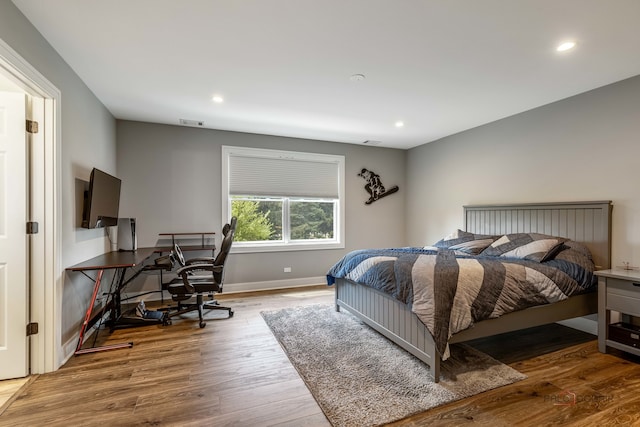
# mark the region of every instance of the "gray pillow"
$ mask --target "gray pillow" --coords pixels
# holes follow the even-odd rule
[[[472,255],[477,255],[494,242],[499,236],[475,234],[458,229],[451,234],[436,242],[433,246],[440,249],[449,249],[458,251]]]
[[[562,248],[562,244],[570,239],[536,233],[514,233],[504,235],[495,241],[480,254],[484,256],[490,256],[528,260],[539,262],[543,262],[553,258]]]

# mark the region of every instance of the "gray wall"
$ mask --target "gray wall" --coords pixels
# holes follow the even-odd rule
[[[117,125],[117,153],[118,175],[123,181],[120,216],[136,218],[139,235],[139,246],[155,246],[160,232],[201,231],[219,231],[228,218],[221,218],[221,146],[226,145],[344,155],[346,175],[346,248],[342,250],[313,250],[266,253],[234,254],[228,259],[225,290],[239,290],[260,289],[265,282],[273,282],[266,287],[308,283],[311,278],[313,283],[323,278],[329,268],[346,252],[358,248],[400,246],[404,245],[405,189],[405,151],[329,142],[144,123],[118,120]],[[399,185],[400,192],[365,206],[368,195],[364,189],[364,180],[356,175],[364,166],[379,173],[386,186]],[[140,289],[157,288],[157,280],[149,279]],[[292,273],[283,273],[283,267],[292,267]]]
[[[61,173],[60,191],[61,231],[60,237],[62,246],[61,261],[64,268],[105,252],[109,247],[104,230],[84,230],[79,228],[78,211],[81,216],[82,202],[80,184],[84,181],[88,181],[91,168],[96,167],[115,174],[116,166],[115,120],[74,72],[40,34],[10,1],[0,1],[0,38],[28,62],[62,92],[61,116],[62,146],[59,166]],[[73,346],[84,311],[91,295],[91,282],[80,274],[67,274],[62,270],[56,280],[58,289],[51,291],[59,298],[60,328],[56,335],[57,362],[62,363]]]
[[[562,201],[613,200],[613,265],[620,265],[624,260],[640,266],[640,200],[638,162],[640,158],[640,76],[632,78],[442,139],[407,151],[407,215],[408,245],[430,244],[462,225],[462,205],[469,204]]]
[[[347,174],[346,250],[310,251],[236,255],[230,258],[228,283],[250,283],[318,277],[345,252],[355,248],[430,244],[462,224],[462,204],[602,199],[614,201],[613,224],[613,263],[619,265],[623,260],[640,265],[640,194],[637,189],[637,160],[640,156],[640,76],[409,150],[402,151],[316,141],[138,123],[115,120],[82,81],[10,1],[0,1],[0,38],[62,91],[62,131],[60,167],[62,268],[66,267],[110,250],[104,230],[79,229],[82,188],[93,166],[123,178],[122,215],[138,218],[141,246],[153,245],[158,232],[195,228],[218,229],[222,221],[220,209],[220,145],[230,145],[306,151],[346,155]],[[61,327],[56,337],[57,361],[61,361],[71,350],[92,286],[83,275],[61,272],[56,279]],[[400,192],[366,207],[362,180],[354,175],[362,166],[380,173],[386,185],[400,185]],[[292,266],[292,274],[283,274],[282,266]]]

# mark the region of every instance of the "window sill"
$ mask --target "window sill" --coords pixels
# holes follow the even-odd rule
[[[321,244],[315,243],[307,243],[280,245],[275,244],[271,245],[247,246],[233,245],[230,251],[232,253],[253,253],[276,252],[301,251],[310,250],[321,250],[344,249],[345,245],[342,243],[337,242],[333,243],[325,243]]]

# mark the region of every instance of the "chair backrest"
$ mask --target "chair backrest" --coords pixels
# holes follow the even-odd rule
[[[224,237],[221,246],[220,250],[214,261],[214,266],[224,266],[231,247],[233,242],[237,221],[237,217],[232,217],[229,224],[225,225],[223,228],[223,233]],[[214,279],[217,283],[222,284],[223,282],[224,268],[222,268],[220,272],[213,272]]]

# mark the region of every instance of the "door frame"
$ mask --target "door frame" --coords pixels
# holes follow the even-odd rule
[[[0,38],[0,71],[30,95],[42,99],[44,103],[44,123],[40,123],[41,141],[41,149],[32,151],[33,169],[30,173],[31,187],[30,201],[32,208],[32,221],[37,221],[40,225],[38,234],[32,236],[30,243],[30,321],[39,323],[39,333],[30,337],[30,374],[55,371],[60,365],[62,355],[58,354],[61,347],[61,302],[63,270],[61,264],[62,257],[61,234],[61,173],[60,169],[61,153],[61,91],[56,87]]]

